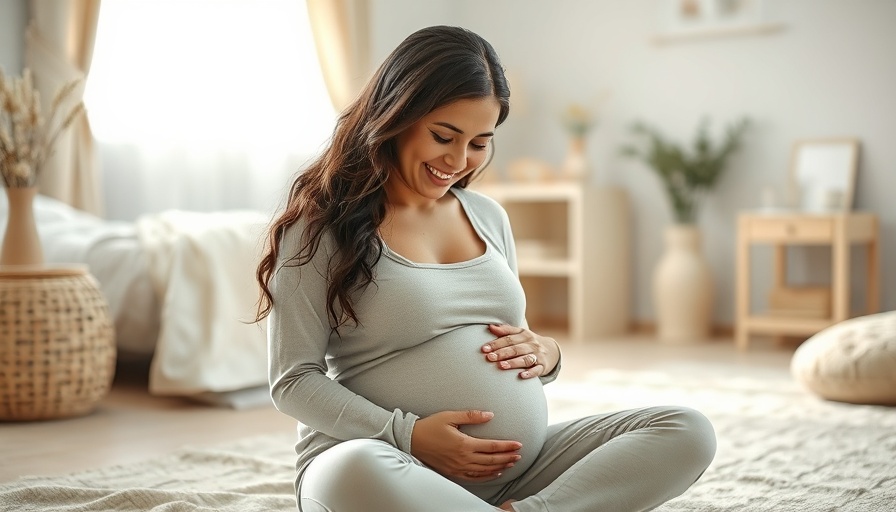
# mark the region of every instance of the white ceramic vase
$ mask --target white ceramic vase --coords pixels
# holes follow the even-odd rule
[[[653,281],[654,302],[657,326],[657,336],[661,342],[679,344],[703,342],[709,339],[712,315],[713,283],[709,265],[702,253],[700,231],[696,226],[688,224],[677,224],[665,228],[665,251],[655,269]]]
[[[37,193],[37,187],[10,187],[5,189],[8,199],[8,215],[6,228],[0,252],[0,265],[42,265],[44,261],[41,243],[37,230],[33,207],[34,199]]]

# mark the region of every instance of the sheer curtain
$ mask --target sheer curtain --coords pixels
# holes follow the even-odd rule
[[[369,32],[368,0],[306,0],[317,52],[323,72],[323,77],[327,87],[331,101],[336,109],[340,111],[350,104],[364,86],[370,75],[369,62],[368,36]]]
[[[315,154],[331,133],[336,115],[329,101],[316,55],[304,0],[114,0],[101,4],[92,69],[85,96],[102,160],[107,217],[133,221],[138,215],[170,209],[205,211],[248,208],[270,212],[280,207],[291,179],[305,161]]]
[[[90,70],[100,0],[30,0],[28,6],[31,17],[26,34],[25,47],[26,65],[32,70],[46,110],[60,87],[72,81],[85,78]],[[82,114],[59,138],[54,146],[54,150],[45,163],[38,181],[40,193],[50,196],[83,210],[96,214],[103,214],[99,168],[88,116]],[[79,86],[61,111],[65,112],[81,98],[85,88]]]

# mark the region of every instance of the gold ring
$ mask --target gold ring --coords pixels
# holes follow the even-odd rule
[[[534,354],[530,354],[532,361],[530,367],[533,367],[537,365],[538,363],[537,358]]]

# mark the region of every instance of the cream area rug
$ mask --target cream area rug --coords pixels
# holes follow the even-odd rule
[[[822,401],[781,377],[764,381],[700,376],[694,373],[685,378],[662,373],[626,372],[605,369],[592,372],[583,380],[572,382],[561,379],[547,386],[552,420],[558,421],[600,411],[651,405],[675,404],[693,407],[705,413],[716,427],[718,442],[717,457],[702,478],[683,495],[661,506],[658,511],[673,511],[896,511],[896,408],[852,405]],[[124,511],[147,510],[171,512],[210,510],[241,512],[294,511],[292,434],[251,438],[212,448],[185,448],[176,453],[138,463],[49,478],[26,478],[0,485],[0,511]]]

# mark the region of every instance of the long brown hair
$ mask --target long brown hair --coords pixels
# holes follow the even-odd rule
[[[422,29],[408,36],[385,60],[353,103],[340,114],[329,144],[292,183],[284,212],[276,218],[269,229],[266,251],[255,274],[262,291],[256,321],[265,318],[275,306],[269,284],[275,273],[283,234],[301,218],[304,226],[299,252],[288,259],[283,265],[302,265],[308,263],[317,251],[324,233],[328,233],[335,243],[337,256],[328,263],[327,309],[331,327],[337,329],[350,320],[357,325],[358,320],[353,305],[352,294],[365,288],[373,279],[373,268],[383,253],[377,232],[386,214],[384,186],[389,173],[397,164],[396,136],[432,111],[460,99],[494,97],[500,102],[499,126],[509,114],[509,89],[501,64],[492,46],[477,34],[459,27],[435,26]],[[472,177],[472,173],[454,185],[465,188]]]

